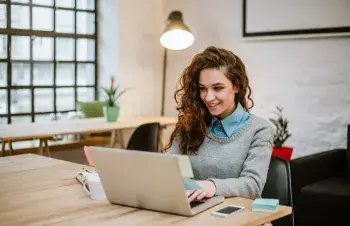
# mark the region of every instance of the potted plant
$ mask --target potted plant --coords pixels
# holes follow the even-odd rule
[[[273,146],[273,151],[272,155],[274,156],[278,156],[283,158],[286,160],[290,160],[292,155],[293,149],[294,148],[290,147],[284,146],[284,142],[285,143],[287,139],[291,137],[291,133],[288,130],[288,124],[289,122],[285,116],[284,118],[283,111],[284,107],[280,107],[276,106],[277,112],[275,113],[277,117],[278,118],[270,118],[269,121],[271,121],[275,127],[273,142],[274,148]]]
[[[109,122],[113,122],[117,121],[118,117],[119,117],[120,107],[118,103],[117,102],[122,94],[127,90],[122,90],[121,92],[118,85],[115,86],[115,78],[112,74],[110,77],[110,86],[107,88],[103,87],[102,89],[105,96],[107,97],[106,104],[103,108],[103,112],[105,119]]]

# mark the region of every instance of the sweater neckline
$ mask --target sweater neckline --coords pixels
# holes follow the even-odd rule
[[[250,127],[252,122],[255,117],[255,115],[251,114],[250,113],[250,117],[249,117],[247,122],[246,125],[245,125],[236,132],[233,136],[229,137],[220,137],[211,132],[209,132],[207,133],[207,137],[221,143],[226,143],[231,142],[236,139]]]

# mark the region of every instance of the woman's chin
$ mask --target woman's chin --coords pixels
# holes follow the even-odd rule
[[[210,114],[213,116],[217,117],[221,115],[222,113],[222,111],[214,110],[209,110]]]

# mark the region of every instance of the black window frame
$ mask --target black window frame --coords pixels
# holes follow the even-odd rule
[[[35,122],[35,116],[40,115],[54,113],[64,113],[72,111],[76,111],[76,104],[78,100],[78,88],[94,88],[94,100],[98,99],[98,26],[98,0],[94,0],[94,10],[80,9],[77,8],[77,0],[74,0],[74,8],[56,7],[56,0],[53,0],[53,4],[52,6],[33,4],[33,0],[29,0],[29,3],[12,2],[10,0],[0,1],[0,5],[6,5],[6,28],[0,28],[0,35],[7,35],[7,59],[0,59],[0,63],[7,63],[7,87],[0,87],[0,91],[5,89],[7,93],[7,112],[4,114],[0,114],[0,118],[7,118],[7,123],[11,124],[12,120],[11,119],[12,116],[31,116],[31,122]],[[53,31],[32,30],[33,24],[32,17],[33,7],[49,8],[53,10]],[[11,90],[29,89],[31,94],[31,113],[11,113]],[[35,37],[49,37],[53,39],[53,60],[44,61],[40,60],[33,60],[33,42]],[[11,45],[12,36],[26,36],[30,38],[30,56],[29,60],[12,60]],[[39,86],[33,85],[34,81],[34,76],[33,67],[34,63],[53,63],[53,84],[49,85]],[[29,6],[29,29],[19,29],[11,28],[11,5],[25,6]],[[30,63],[30,86],[12,86],[12,63]],[[41,112],[35,111],[35,89],[46,88],[53,89],[53,111],[47,111]],[[56,40],[63,37],[64,38],[74,38],[74,60],[68,61],[56,61]],[[74,12],[74,33],[66,33],[56,32],[56,10],[69,10]],[[74,85],[56,85],[57,69],[57,63],[70,63],[74,64]],[[57,88],[74,88],[74,109],[59,111],[57,109]],[[94,27],[95,30],[93,34],[77,34],[77,12],[81,12],[94,13],[94,18],[95,22]],[[94,40],[94,61],[77,61],[77,41],[79,38],[91,40]],[[81,63],[87,63],[94,64],[94,85],[77,85],[78,81],[77,77],[78,73],[78,65]]]

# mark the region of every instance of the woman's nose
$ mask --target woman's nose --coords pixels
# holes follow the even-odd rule
[[[209,102],[215,99],[215,96],[213,92],[209,91],[208,91],[205,99],[206,99],[207,102]]]

